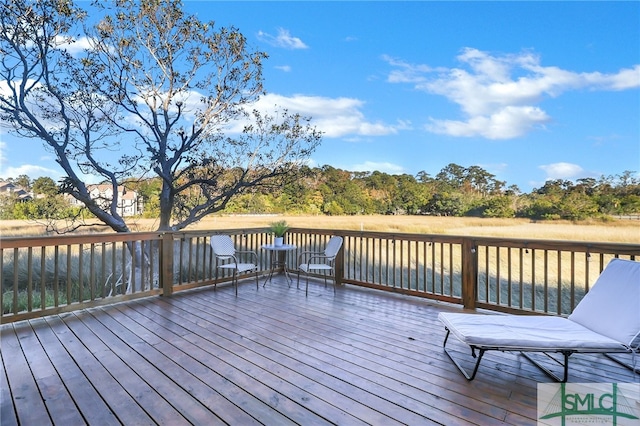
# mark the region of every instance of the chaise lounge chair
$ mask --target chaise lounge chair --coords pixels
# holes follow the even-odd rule
[[[571,315],[565,318],[553,316],[486,315],[470,313],[440,313],[439,318],[447,330],[443,345],[446,353],[467,380],[473,380],[485,352],[491,350],[519,352],[556,381],[567,382],[569,356],[575,353],[601,353],[637,372],[636,368],[624,364],[608,354],[623,353],[632,354],[633,359],[640,351],[640,262],[617,259],[612,259],[594,285],[576,307]],[[450,334],[471,348],[472,357],[477,358],[472,374],[468,373],[445,347]],[[562,379],[529,356],[526,352],[558,353],[564,357],[563,361],[556,361],[565,368]]]

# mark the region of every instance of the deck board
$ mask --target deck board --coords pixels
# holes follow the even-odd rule
[[[16,414],[24,424],[49,424],[48,416],[44,400],[41,396],[40,392],[16,333],[13,328],[3,328],[1,337],[4,367],[6,369],[8,382],[10,383],[10,391],[3,389],[2,394],[11,394],[14,405],[14,410]],[[27,346],[26,352],[41,350],[40,345],[32,340],[33,345]],[[31,328],[30,324],[22,324],[28,332]],[[25,346],[29,343],[25,341]]]
[[[128,392],[116,378],[129,373],[128,369],[109,371],[100,360],[101,355],[110,356],[110,351],[108,347],[98,343],[94,338],[91,331],[79,321],[74,320],[74,315],[69,315],[66,322],[58,316],[52,316],[45,319],[57,335],[65,335],[69,336],[61,341],[66,350],[78,365],[82,367],[82,373],[110,407],[119,407],[115,414],[119,422],[126,424],[135,423],[141,425],[155,424],[151,418]]]
[[[13,400],[11,392],[9,388],[4,361],[2,354],[0,350],[0,364],[2,368],[0,370],[0,424],[16,424],[17,422],[16,414],[13,405]]]
[[[546,376],[516,353],[487,352],[475,380],[467,383],[442,350],[444,330],[436,314],[460,308],[407,296],[347,286],[336,291],[312,280],[307,298],[303,288],[289,287],[280,275],[257,290],[252,279],[241,283],[237,298],[231,286],[181,292],[169,297],[153,297],[1,326],[2,360],[0,407],[1,425],[24,424],[243,424],[332,424],[355,425],[363,424],[528,425],[536,424],[536,385],[550,381]],[[630,382],[638,377],[602,356],[578,354],[571,356],[570,382]],[[452,342],[452,351],[470,365],[468,349]]]
[[[59,342],[44,321],[33,321],[33,329],[23,329],[18,331],[17,337],[24,348],[28,346],[29,350],[24,352],[32,374],[38,386],[42,398],[54,423],[67,424],[79,424],[84,421],[80,411],[76,409],[73,395],[67,392],[60,392],[59,389],[66,387],[71,393],[83,388],[82,375],[77,375],[75,369],[68,369],[58,372],[54,365],[60,365],[64,354],[60,351]],[[94,409],[100,414],[110,414],[107,406],[100,406],[100,398],[97,405],[92,407],[88,403],[84,408]],[[96,402],[89,397],[81,400]],[[76,376],[78,381],[72,382]],[[97,396],[93,392],[92,397]]]

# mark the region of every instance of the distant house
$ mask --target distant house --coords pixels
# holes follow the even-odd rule
[[[142,207],[141,198],[136,191],[128,190],[120,185],[118,188],[118,201],[117,208],[118,212],[122,217],[138,215],[142,213]],[[108,209],[113,198],[113,187],[108,184],[96,184],[87,186],[92,198],[103,208]],[[67,196],[71,205],[76,206],[82,206],[83,204],[71,196]]]
[[[0,196],[8,197],[12,196],[17,198],[20,201],[28,201],[33,199],[33,195],[26,190],[10,182],[4,181],[0,181]]]

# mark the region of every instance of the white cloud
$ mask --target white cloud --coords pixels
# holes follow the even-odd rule
[[[546,174],[546,180],[565,179],[583,178],[586,172],[581,166],[575,164],[563,162],[559,162],[546,165],[539,166]]]
[[[432,133],[443,134],[460,137],[469,137],[480,136],[489,139],[512,139],[524,135],[536,127],[540,127],[549,121],[549,117],[544,111],[537,107],[525,106],[508,106],[493,114],[486,116],[479,115],[470,117],[467,121],[443,120],[439,120],[431,118],[431,124],[426,125],[425,128]]]
[[[401,174],[405,173],[405,169],[399,165],[387,162],[380,162],[366,161],[363,163],[355,164],[346,168],[347,170],[356,171],[366,171],[370,172],[377,171],[390,174]]]
[[[393,124],[367,120],[362,110],[365,104],[362,100],[347,97],[331,98],[319,96],[301,95],[286,96],[271,93],[261,97],[258,101],[245,107],[247,111],[256,109],[264,113],[274,114],[277,109],[285,109],[291,113],[297,113],[303,116],[312,118],[311,123],[323,132],[323,136],[333,138],[343,137],[380,136],[399,133],[397,131],[411,129],[411,121],[399,120]],[[205,98],[196,91],[191,90],[175,97],[171,112],[177,112],[175,104],[178,100],[183,103],[182,112],[185,123],[195,119],[197,111],[202,110],[207,106],[201,101]],[[226,132],[233,134],[241,133],[247,121],[238,120],[227,125]],[[135,122],[132,117],[127,117],[133,126]],[[143,98],[139,96],[136,101],[144,102]],[[150,96],[150,101],[160,101]]]
[[[299,49],[305,49],[309,47],[298,37],[291,36],[288,30],[282,28],[278,28],[278,34],[274,36],[268,33],[262,32],[264,31],[259,31],[257,35],[259,39],[268,43],[274,46],[292,50]]]
[[[63,36],[59,35],[55,37],[55,42],[57,46],[63,48],[72,55],[82,53],[86,50],[91,49],[92,47],[89,37],[80,37],[75,39],[70,36]]]
[[[614,75],[610,78],[611,89],[618,90],[624,90],[629,89],[636,88],[640,87],[640,65],[636,65],[631,69],[627,69],[621,70],[618,74]]]
[[[396,70],[392,70],[388,77],[388,81],[394,83],[420,83],[426,81],[427,78],[424,74],[438,70],[426,65],[420,65],[412,64],[390,56],[388,55],[382,55],[382,59],[390,65],[399,68]]]
[[[2,141],[0,141],[0,170],[1,170],[3,165],[6,161],[7,160],[6,153],[6,143]]]
[[[286,72],[290,72],[291,70],[291,66],[287,65],[282,65],[284,66],[275,66],[276,69]]]
[[[429,118],[432,122],[425,127],[431,132],[463,137],[479,136],[489,139],[510,139],[525,135],[550,121],[551,117],[537,105],[546,97],[556,97],[567,91],[580,89],[597,90],[623,90],[640,87],[640,65],[611,74],[595,73],[578,73],[551,66],[542,66],[538,56],[530,52],[513,55],[493,55],[476,49],[466,48],[457,58],[462,67],[448,69],[412,64],[385,56],[384,60],[394,68],[386,79],[392,83],[411,83],[417,89],[430,94],[440,95],[459,105],[465,119],[459,120]]]
[[[349,135],[354,136],[379,136],[397,133],[400,129],[405,129],[411,124],[401,121],[394,125],[378,122],[372,122],[367,120],[361,110],[365,103],[359,99],[342,97],[338,98],[332,98],[316,96],[296,95],[290,97],[274,94],[268,94],[260,98],[256,104],[251,106],[250,109],[255,108],[264,112],[273,112],[276,107],[287,109],[290,113],[298,113],[312,118],[312,123],[327,137],[337,138]],[[235,126],[235,131],[240,131],[242,127],[242,122]]]
[[[28,164],[24,164],[19,166],[12,166],[5,168],[3,167],[0,171],[0,177],[5,178],[5,179],[11,177],[16,178],[21,175],[26,175],[33,179],[40,177],[49,177],[56,181],[62,177],[62,173],[60,171],[51,169],[37,165]]]

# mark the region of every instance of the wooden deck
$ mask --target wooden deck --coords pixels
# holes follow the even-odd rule
[[[391,425],[536,424],[536,384],[550,379],[517,354],[487,352],[475,381],[467,382],[442,351],[444,332],[436,313],[457,308],[420,299],[347,286],[336,291],[317,282],[310,283],[309,296],[278,278],[257,291],[251,280],[240,284],[238,298],[230,286],[182,292],[168,298],[156,297],[2,326],[1,424],[45,425],[108,424],[288,425],[357,424]],[[602,356],[573,355],[570,382],[628,382],[638,380],[633,374]]]

